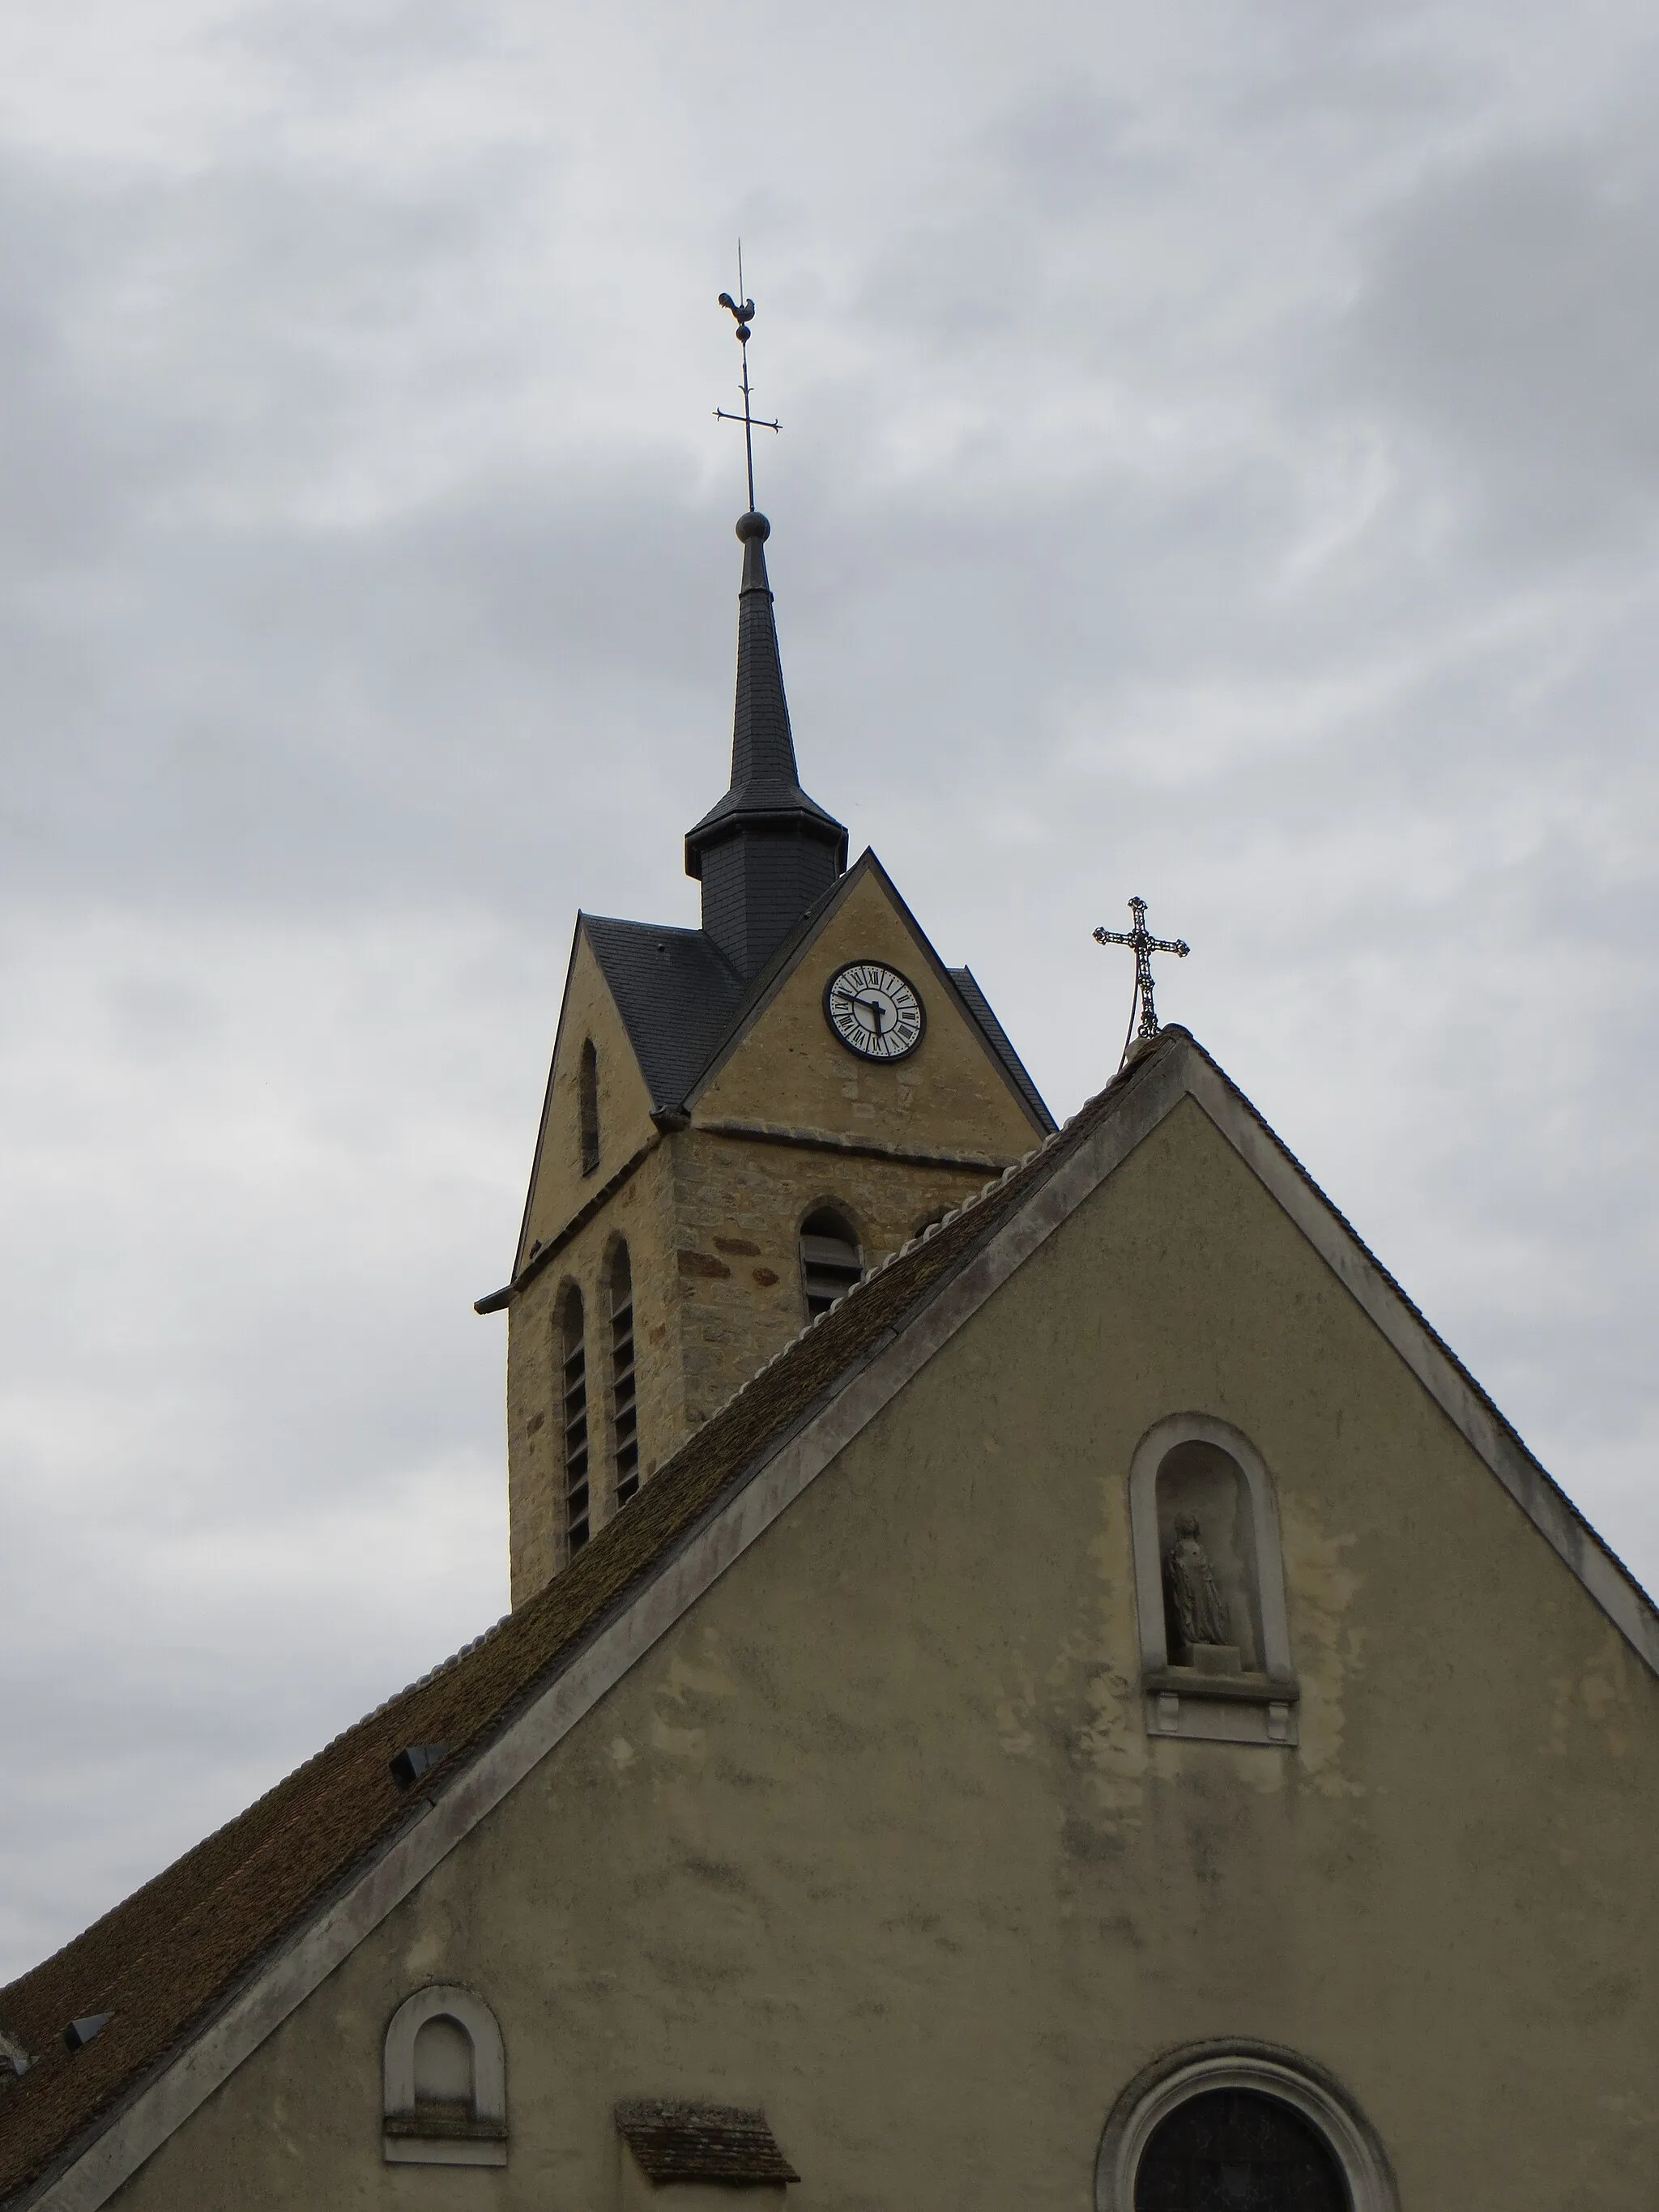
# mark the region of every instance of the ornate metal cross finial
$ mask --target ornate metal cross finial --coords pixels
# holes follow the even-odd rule
[[[747,368],[747,348],[755,313],[755,302],[744,294],[741,244],[739,240],[738,251],[738,297],[735,301],[730,294],[720,293],[718,303],[732,313],[736,325],[736,336],[742,349],[742,391],[745,405],[741,416],[716,408],[715,419],[742,423],[744,428],[749,508],[751,513],[756,509],[752,434],[755,427],[769,428],[776,432],[781,428],[779,421],[753,417],[751,409],[751,393]]]
[[[1191,949],[1184,940],[1162,940],[1150,935],[1146,926],[1146,902],[1137,896],[1128,901],[1134,923],[1129,933],[1114,933],[1099,927],[1093,933],[1094,939],[1103,945],[1118,945],[1132,947],[1136,959],[1135,996],[1132,1002],[1131,1024],[1133,1029],[1136,1006],[1139,1012],[1138,1036],[1145,1040],[1157,1036],[1159,1026],[1155,1010],[1151,957],[1153,952],[1166,952],[1184,959]]]

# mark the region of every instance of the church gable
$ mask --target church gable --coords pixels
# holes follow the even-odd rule
[[[618,2111],[714,2098],[763,2122],[805,2204],[1006,2201],[1012,2177],[1038,2203],[1089,2203],[1108,2113],[1150,2066],[1226,2039],[1352,2118],[1335,2146],[1364,2212],[1403,2204],[1644,2201],[1646,2042],[1630,2032],[1659,1936],[1644,1872],[1659,1759],[1659,1685],[1197,1101],[1142,1095],[1105,1173],[1082,1143],[985,1224],[994,1234],[823,1415],[694,1534],[628,1662],[600,1662],[518,1774],[130,2185],[133,2206],[386,2201],[383,2048],[413,2002],[476,2002],[505,2044],[507,2094],[498,2136],[511,2203],[619,2203]],[[1133,1549],[1133,1474],[1144,1439],[1195,1407],[1260,1456],[1280,1531],[1287,1643],[1280,1687],[1299,1703],[1301,1741],[1170,1741],[1148,1719]],[[902,1261],[842,1308],[899,1293]]]
[[[694,1126],[757,1124],[829,1135],[895,1152],[916,1151],[990,1160],[1022,1154],[1051,1127],[1034,1091],[1022,1085],[973,1010],[955,978],[944,966],[873,854],[866,853],[758,983],[723,1046],[690,1096]],[[911,990],[920,1012],[914,1044],[901,1032],[901,1052],[891,1059],[849,1048],[836,1032],[830,994],[836,977],[848,977],[844,995],[858,998],[858,970],[888,970]]]
[[[1403,2202],[1640,2201],[1643,2041],[1629,2021],[1656,1948],[1644,1862],[1656,1778],[1659,1650],[1652,1611],[1534,1467],[1535,1493],[1488,1451],[1502,1422],[1210,1062],[1174,1031],[1033,1159],[866,1283],[740,1394],[532,1606],[349,1735],[174,1874],[0,2001],[43,2062],[14,2092],[7,2193],[205,2014],[210,2023],[88,2150],[82,2207],[133,2173],[132,2201],[289,2204],[380,2192],[382,2038],[420,1989],[471,1989],[505,2038],[508,2201],[612,2202],[617,2100],[710,2096],[765,2113],[810,2202],[1003,2201],[1012,2174],[1041,2202],[1084,2203],[1108,2109],[1161,2054],[1224,2037],[1307,2057],[1303,2086],[1334,2075],[1396,2165]],[[1272,1485],[1283,1584],[1285,1649],[1267,1635],[1264,1557],[1214,1520],[1218,1465],[1178,1461],[1170,1514],[1189,1511],[1228,1610],[1190,1640],[1236,1656],[1217,1673],[1167,1649],[1176,1686],[1147,1682],[1147,1620],[1134,1569],[1133,1476],[1146,1438],[1196,1414],[1212,1426],[1162,1453],[1249,1448]],[[1158,1726],[1162,1696],[1218,1702],[1251,1674],[1297,1710],[1297,1738],[1174,1741]],[[46,2049],[57,2018],[108,2008],[110,2026],[73,2060]],[[446,1747],[410,1795],[388,1773],[400,1744]]]

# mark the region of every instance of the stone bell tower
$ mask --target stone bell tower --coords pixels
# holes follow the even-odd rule
[[[508,1312],[507,1411],[513,1597],[515,1606],[544,1585],[750,1376],[878,1262],[1042,1140],[1053,1120],[969,969],[944,965],[872,851],[848,869],[847,830],[801,787],[785,691],[765,550],[771,526],[752,506],[736,525],[743,548],[734,718],[729,787],[684,837],[684,871],[702,885],[702,926],[695,930],[579,914],[513,1277],[477,1309]]]

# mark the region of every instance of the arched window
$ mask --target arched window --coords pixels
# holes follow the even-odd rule
[[[1133,2212],[1209,2212],[1218,2206],[1239,2212],[1349,2212],[1348,2193],[1335,2156],[1314,2123],[1278,2100],[1248,2090],[1220,2089],[1190,2097],[1157,2124],[1139,2161],[1134,2185]]]
[[[600,1147],[598,1061],[596,1048],[591,1037],[584,1041],[579,1065],[579,1130],[581,1173],[586,1176],[594,1172],[599,1164]]]
[[[639,1468],[634,1310],[630,1262],[626,1243],[618,1242],[613,1256],[610,1280],[615,1503],[619,1508],[635,1494],[639,1486]]]
[[[388,2027],[384,2048],[383,2150],[387,2163],[504,2165],[507,2157],[504,2052],[499,2027],[489,2008],[472,1992],[456,1985],[439,1984],[420,1990],[400,2004]]]
[[[816,1210],[803,1223],[799,1241],[802,1286],[809,1317],[824,1313],[861,1279],[865,1269],[856,1235],[850,1224],[833,1207]]]
[[[1107,2121],[1096,2160],[1095,2212],[1398,2212],[1398,2199],[1386,2152],[1366,2118],[1337,2081],[1292,2051],[1256,2043],[1208,2043],[1167,2052],[1127,2085]]]
[[[562,1401],[566,1536],[568,1554],[572,1555],[587,1541],[590,1532],[589,1449],[584,1311],[580,1291],[573,1285],[565,1293],[561,1313],[562,1370]]]

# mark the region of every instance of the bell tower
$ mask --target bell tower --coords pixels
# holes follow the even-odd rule
[[[766,554],[771,525],[754,506],[746,343],[753,307],[725,301],[745,343],[743,421],[750,447],[750,505],[736,524],[742,552],[730,785],[684,837],[684,871],[702,886],[698,929],[578,914],[518,1247],[509,1280],[476,1309],[507,1313],[507,1426],[513,1602],[544,1586],[753,1373],[876,1264],[1040,1142],[1054,1123],[969,969],[945,966],[872,851],[848,867],[847,830],[802,788],[787,702]]]

